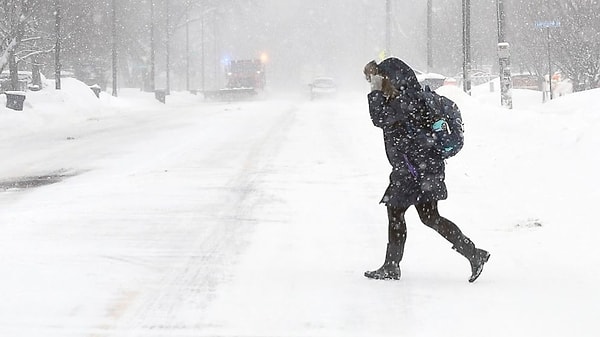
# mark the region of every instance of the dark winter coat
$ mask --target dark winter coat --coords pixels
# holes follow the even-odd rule
[[[388,206],[405,207],[419,203],[447,199],[447,191],[444,181],[445,177],[445,168],[443,160],[433,147],[432,126],[434,117],[430,115],[423,100],[417,95],[421,88],[413,71],[408,65],[396,58],[390,58],[381,62],[378,68],[398,91],[397,97],[389,99],[385,97],[383,91],[375,90],[368,95],[369,108],[372,121],[375,126],[383,129],[384,142],[387,156],[392,168],[390,176],[390,183],[381,201]]]

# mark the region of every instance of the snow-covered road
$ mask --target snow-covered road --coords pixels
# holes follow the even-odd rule
[[[256,222],[252,214],[256,201],[256,182],[266,174],[265,168],[276,153],[294,116],[293,105],[274,106],[251,104],[243,108],[237,103],[152,111],[124,116],[117,115],[85,119],[64,127],[56,127],[7,140],[2,146],[3,158],[12,158],[3,165],[3,182],[9,182],[49,175],[67,176],[61,183],[30,189],[8,189],[0,195],[2,204],[1,227],[11,235],[1,237],[3,290],[19,287],[3,296],[3,317],[0,326],[14,336],[110,333],[120,328],[145,329],[172,325],[178,308],[191,304],[196,308],[204,308],[213,295],[215,287],[227,277],[228,265],[237,260]]]
[[[409,234],[401,282],[382,282],[365,279],[361,273],[381,265],[386,244],[386,209],[377,203],[387,184],[388,167],[379,130],[371,125],[362,92],[335,100],[311,102],[290,99],[236,103],[205,103],[188,98],[168,105],[123,103],[110,111],[72,119],[69,123],[40,123],[48,126],[0,134],[0,253],[0,336],[22,337],[258,336],[596,336],[595,314],[600,308],[596,285],[600,278],[595,243],[598,232],[589,217],[594,211],[564,197],[580,190],[594,160],[578,156],[599,142],[588,131],[599,125],[597,118],[584,122],[556,114],[543,116],[531,111],[506,112],[458,95],[468,128],[469,144],[448,167],[449,200],[440,205],[442,213],[454,220],[474,241],[493,253],[481,279],[469,285],[469,265],[441,238],[420,223],[412,209],[407,215]],[[12,181],[39,176],[61,176],[63,181],[34,188],[10,188]],[[566,160],[579,157],[583,172],[565,172]],[[598,182],[590,181],[584,195],[593,200],[597,195]],[[564,229],[564,219],[573,219],[579,231]],[[529,127],[541,121],[554,135]],[[579,212],[566,215],[558,209],[562,206]],[[555,178],[558,173],[567,175],[569,183]],[[486,128],[492,118],[495,128]]]

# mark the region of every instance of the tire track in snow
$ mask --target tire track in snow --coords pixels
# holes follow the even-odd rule
[[[263,197],[258,186],[270,161],[278,152],[287,131],[293,123],[295,111],[293,107],[277,113],[265,129],[260,122],[259,129],[249,127],[246,132],[260,132],[260,136],[255,138],[243,147],[244,152],[240,163],[236,162],[232,175],[222,188],[230,198],[214,209],[204,219],[204,225],[211,228],[204,235],[190,241],[177,255],[154,258],[158,264],[167,267],[158,280],[139,289],[137,298],[130,298],[129,310],[122,310],[117,324],[112,332],[117,335],[123,330],[131,331],[130,336],[145,336],[152,332],[162,336],[179,335],[183,331],[194,329],[203,311],[215,297],[217,287],[232,277],[231,272],[236,262],[240,257],[258,220],[253,210]],[[220,152],[228,152],[232,145],[229,139],[208,153],[209,157],[214,157]],[[197,217],[179,219],[185,223],[182,227],[193,227]],[[245,111],[238,111],[238,118],[266,118],[253,114],[244,117]],[[273,113],[263,113],[268,117]]]

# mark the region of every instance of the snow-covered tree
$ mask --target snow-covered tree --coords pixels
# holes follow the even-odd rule
[[[0,0],[0,71],[3,71],[7,65],[10,71],[10,83],[13,90],[18,90],[18,63],[42,52],[37,43],[41,37],[36,34],[40,33],[35,29],[39,2],[38,0]]]
[[[549,34],[550,56],[553,70],[560,70],[573,81],[575,90],[583,90],[600,86],[600,21],[597,16],[600,11],[600,0],[533,0],[528,2],[514,1],[511,5],[510,27],[512,37],[514,42],[513,49],[519,64],[540,75],[548,74],[548,36]],[[547,21],[560,22],[560,27],[544,28],[537,27],[536,22]]]

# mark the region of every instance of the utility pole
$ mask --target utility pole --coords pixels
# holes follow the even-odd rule
[[[505,14],[503,0],[496,0],[497,8],[497,25],[498,39],[498,43],[505,42]]]
[[[56,90],[61,90],[61,67],[60,60],[61,40],[60,27],[61,23],[60,4],[60,0],[54,0],[55,27],[56,42],[55,43],[55,86]]]
[[[112,0],[112,96],[116,97],[118,96],[117,87],[117,46],[117,25],[116,4],[116,0]]]
[[[553,98],[552,79],[553,74],[552,69],[551,63],[552,65],[551,58],[551,39],[550,26],[548,26],[547,28],[546,26],[547,38],[547,48],[548,66],[549,78],[548,76],[549,84],[549,92],[550,100],[554,99]]]
[[[206,7],[206,3],[203,1],[200,6],[200,13],[201,34],[200,38],[201,58],[200,62],[201,78],[201,88],[203,92],[206,90],[206,77],[207,79],[206,64],[207,66],[206,57],[207,50],[206,43],[206,25],[207,27],[206,18],[207,14],[215,11],[215,7]],[[218,47],[217,28],[218,20],[216,15],[213,15],[212,26],[213,24],[213,46],[215,54],[215,58],[213,80],[213,85],[218,85],[219,80],[218,77],[218,68],[221,63],[220,58],[218,54]]]
[[[219,43],[218,35],[219,35],[218,25],[219,21],[217,15],[213,15],[213,21],[212,19],[213,27],[213,39],[214,59],[213,80],[215,85],[219,88],[220,81],[219,70],[220,66]]]
[[[189,1],[188,4],[185,15],[186,24],[185,28],[186,50],[186,91],[190,92],[190,65],[189,38]]]
[[[170,96],[170,25],[169,4],[169,0],[165,0],[166,25],[166,90],[165,94]]]
[[[155,90],[155,52],[154,29],[154,0],[150,0],[150,12],[151,16],[150,21],[150,67],[149,82],[151,91],[154,92]]]
[[[551,56],[551,37],[550,28],[559,28],[561,25],[560,21],[554,20],[549,20],[547,21],[538,21],[535,23],[536,27],[541,28],[546,30],[547,40],[547,46],[548,68],[549,96],[551,101],[553,99],[552,82],[552,68],[551,63],[552,65]]]
[[[433,67],[432,42],[432,37],[433,33],[432,26],[432,0],[427,0],[427,71],[430,73]]]
[[[470,0],[462,0],[463,27],[463,89],[467,94],[471,95],[471,80],[470,78],[471,66],[470,25]]]
[[[201,40],[200,38],[201,44],[201,84],[202,92],[204,93],[206,89],[205,86],[205,10],[204,1],[202,4],[201,11],[201,15],[200,19],[201,23]]]
[[[512,99],[512,85],[510,63],[510,46],[508,42],[506,42],[505,35],[505,14],[503,0],[496,0],[497,2],[498,47],[499,67],[499,73],[501,92],[501,105],[511,110],[513,106]]]
[[[387,57],[391,55],[391,0],[386,0],[386,21],[385,42],[385,56]]]

